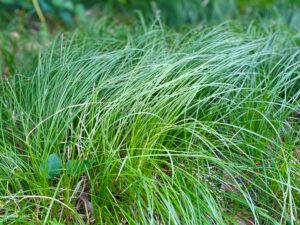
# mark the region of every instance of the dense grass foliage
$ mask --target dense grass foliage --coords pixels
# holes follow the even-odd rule
[[[59,37],[54,45],[41,55],[35,70],[28,73],[17,72],[0,80],[0,221],[9,224],[194,224],[299,224],[300,191],[299,186],[299,110],[300,60],[299,37],[284,27],[259,26],[254,24],[244,27],[233,24],[226,24],[182,34],[167,30],[159,26],[131,28],[109,25],[104,21],[83,34]],[[50,155],[54,158],[60,157],[62,171],[53,180],[40,170]],[[66,173],[68,160],[87,160],[89,164],[81,175]]]

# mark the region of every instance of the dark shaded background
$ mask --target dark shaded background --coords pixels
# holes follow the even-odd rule
[[[292,26],[297,26],[300,21],[300,0],[257,0],[253,1],[245,0],[93,0],[38,0],[39,5],[48,24],[57,24],[65,26],[72,26],[79,22],[84,22],[88,21],[92,18],[96,19],[103,16],[110,16],[118,20],[125,20],[129,22],[136,17],[138,11],[146,20],[158,16],[169,25],[175,27],[190,24],[221,22],[228,19],[233,20],[237,19],[242,20],[252,20],[256,18],[279,19]],[[14,23],[17,21],[26,25],[39,21],[36,13],[36,9],[33,4],[34,0],[0,0],[0,12],[2,24]]]

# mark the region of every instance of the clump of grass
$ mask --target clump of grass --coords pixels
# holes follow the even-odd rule
[[[41,56],[35,71],[30,74],[17,74],[1,81],[0,110],[0,175],[1,217],[3,222],[29,224],[33,223],[74,224],[94,223],[99,224],[217,224],[297,224],[299,219],[299,93],[300,52],[297,36],[283,27],[264,27],[254,24],[245,28],[234,24],[224,24],[217,27],[191,31],[185,34],[176,33],[160,27],[128,28],[121,26],[111,26],[102,22],[84,35],[59,38],[54,45]],[[61,171],[55,178],[50,178],[41,172],[41,164],[50,157],[59,158]],[[67,163],[70,159],[89,163],[82,174],[76,176],[67,172]]]

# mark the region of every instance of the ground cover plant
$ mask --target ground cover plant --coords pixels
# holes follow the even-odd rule
[[[115,26],[103,20],[91,28],[73,35],[60,35],[54,44],[41,54],[35,68],[24,72],[17,69],[8,76],[1,76],[0,87],[0,221],[4,224],[263,224],[299,224],[299,162],[300,158],[299,141],[299,106],[300,64],[299,34],[281,25],[251,24],[246,26],[230,23],[178,33],[165,28],[158,22],[151,26]]]

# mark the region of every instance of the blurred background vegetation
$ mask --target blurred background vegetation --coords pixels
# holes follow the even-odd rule
[[[245,0],[0,0],[0,12],[2,24],[13,23],[17,21],[25,24],[33,26],[37,20],[37,5],[33,4],[37,2],[48,24],[64,25],[69,27],[78,22],[84,22],[90,19],[90,17],[99,17],[105,15],[113,16],[117,19],[126,19],[129,21],[136,16],[136,11],[140,11],[145,18],[152,18],[158,11],[162,20],[171,26],[180,26],[186,24],[197,24],[207,22],[218,22],[230,19],[240,19],[247,20],[262,17],[272,19],[282,19],[291,26],[296,26],[300,21],[300,0],[257,0],[253,1]]]

